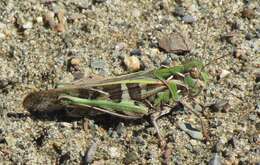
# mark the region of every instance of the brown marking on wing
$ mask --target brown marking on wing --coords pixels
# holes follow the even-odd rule
[[[112,100],[119,101],[123,98],[122,97],[123,92],[121,88],[121,84],[113,84],[111,85],[107,85],[103,86],[101,90],[102,90],[108,93],[109,94],[109,98]]]
[[[134,100],[141,100],[141,90],[142,90],[139,84],[137,83],[129,83],[131,84],[126,84],[130,98]]]

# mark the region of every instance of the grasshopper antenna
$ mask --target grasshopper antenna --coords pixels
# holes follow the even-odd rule
[[[206,54],[207,47],[208,45],[208,41],[207,43],[208,39],[208,35],[209,31],[208,26],[207,26],[206,27],[206,38],[204,42],[205,43],[203,47],[203,54]],[[227,56],[226,54],[224,55],[223,55],[212,60],[211,60],[202,67],[202,70],[206,68],[204,67],[206,67],[214,62]],[[206,24],[208,25],[210,23],[207,21],[207,17],[206,19]]]
[[[209,27],[210,21],[209,23],[208,18],[210,18],[210,15],[207,15],[205,18],[206,23],[205,24],[209,26],[206,26],[206,37],[204,41],[203,55],[206,54],[207,46],[208,48],[208,44],[207,40],[208,42]],[[226,54],[224,55],[223,55],[219,57],[215,58],[212,60],[211,60],[202,67],[202,69],[206,69],[204,68],[216,61],[225,57],[227,57],[227,54]],[[222,1],[219,3],[222,4]]]
[[[225,55],[223,55],[212,60],[205,64],[202,68],[203,69],[209,65],[213,63],[211,62],[214,62],[225,57],[227,57],[226,53]]]

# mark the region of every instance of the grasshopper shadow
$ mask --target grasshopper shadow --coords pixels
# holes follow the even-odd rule
[[[132,125],[140,125],[144,123],[145,121],[149,123],[148,127],[152,127],[153,125],[151,121],[151,116],[149,115],[141,117],[143,118],[137,119],[126,119],[110,115],[105,113],[96,115],[92,115],[78,116],[79,117],[68,115],[68,112],[67,114],[68,109],[59,108],[59,110],[55,111],[30,111],[29,110],[30,114],[26,116],[30,117],[33,120],[37,121],[38,120],[46,121],[67,122],[69,123],[74,122],[79,122],[84,120],[82,119],[87,119],[92,120],[99,126],[106,130],[108,130],[112,128],[116,128],[120,122],[124,123],[126,127]],[[14,114],[9,116],[17,118],[24,118],[22,114],[14,115]],[[180,109],[181,105],[177,105],[177,106],[172,108],[172,110],[176,110]]]
[[[70,123],[73,122],[82,121],[83,119],[87,119],[92,120],[99,126],[106,130],[108,130],[111,128],[116,128],[120,122],[124,123],[126,125],[124,126],[133,125],[137,125],[143,123],[144,119],[145,121],[149,121],[149,116],[143,117],[145,118],[135,119],[124,119],[114,116],[109,115],[111,114],[100,114],[95,116],[75,117],[67,116],[65,110],[62,111],[58,111],[42,112],[30,112],[30,115],[28,115],[31,119],[35,121],[39,120],[46,121],[66,122]],[[11,115],[13,116],[11,117],[17,117],[17,115]],[[20,115],[18,115],[18,116],[22,116]]]

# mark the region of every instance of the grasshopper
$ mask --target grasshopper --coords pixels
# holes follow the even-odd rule
[[[83,79],[70,83],[59,84],[58,88],[49,90],[30,93],[24,100],[23,103],[24,107],[32,113],[37,112],[58,112],[61,110],[67,109],[67,115],[73,117],[80,117],[88,115],[97,115],[106,113],[118,117],[128,119],[138,119],[148,115],[150,115],[151,119],[160,139],[161,139],[159,128],[156,121],[159,117],[170,112],[169,110],[157,110],[165,105],[171,105],[179,102],[183,97],[194,96],[202,89],[201,82],[207,81],[207,74],[204,72],[198,71],[204,67],[201,62],[194,60],[184,64],[167,68],[162,68],[146,71],[142,71],[113,78],[109,78],[100,80],[89,80]]]

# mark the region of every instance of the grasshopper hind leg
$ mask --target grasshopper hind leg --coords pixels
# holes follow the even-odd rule
[[[162,146],[165,144],[165,141],[162,135],[159,127],[157,121],[159,118],[165,115],[170,113],[172,110],[171,108],[166,108],[168,109],[165,109],[161,111],[158,112],[158,111],[151,114],[150,118],[153,125],[156,130],[157,134]]]
[[[170,113],[175,109],[177,109],[182,105],[180,104],[176,104],[175,106],[171,106],[167,104],[166,104],[162,107],[160,108],[163,110],[159,111],[155,107],[151,107],[156,110],[155,112],[150,115],[150,119],[154,127],[155,128],[162,145],[164,144],[162,143],[165,143],[164,139],[161,133],[160,128],[157,122],[157,120],[161,117],[166,115]]]

